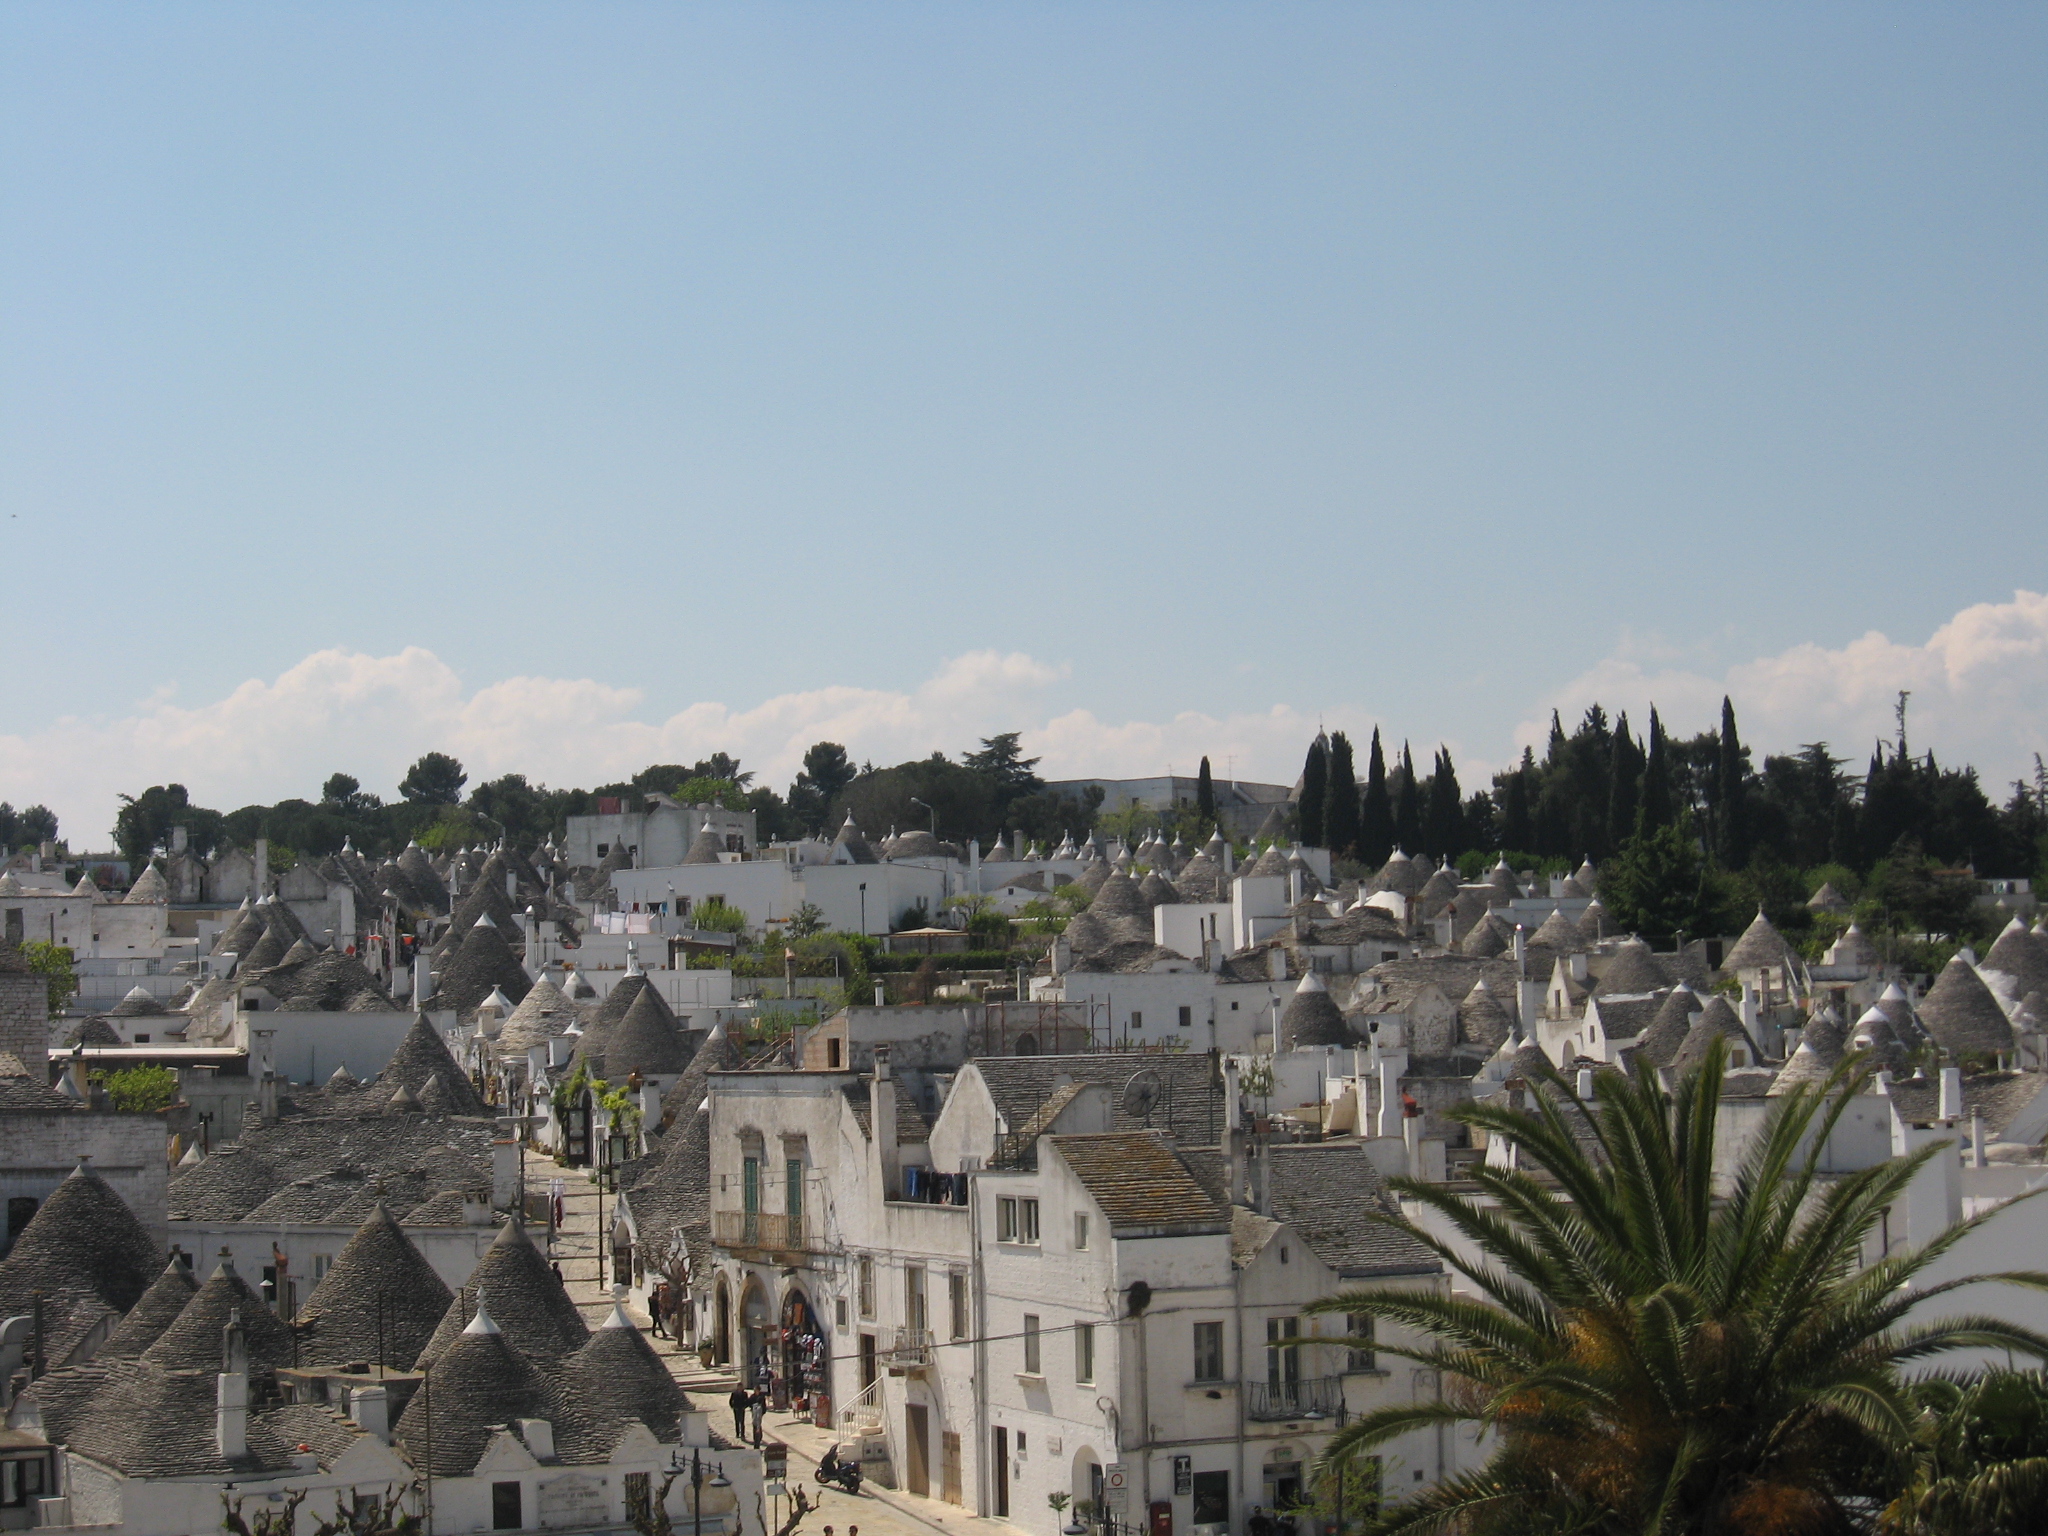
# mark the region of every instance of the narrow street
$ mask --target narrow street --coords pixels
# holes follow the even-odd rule
[[[1022,1528],[1004,1520],[980,1517],[959,1506],[865,1483],[859,1496],[819,1486],[813,1476],[818,1460],[841,1436],[812,1426],[807,1416],[770,1412],[764,1419],[764,1435],[789,1447],[791,1489],[799,1482],[818,1507],[806,1514],[797,1529],[806,1536],[821,1536],[828,1527],[839,1536],[1026,1536]],[[593,1329],[609,1316],[613,1302],[609,1290],[598,1285],[599,1192],[580,1172],[529,1161],[528,1177],[543,1188],[548,1178],[559,1176],[564,1180],[564,1224],[555,1234],[552,1252],[571,1297]],[[730,1438],[733,1427],[727,1398],[737,1379],[731,1372],[705,1372],[693,1352],[680,1351],[670,1340],[649,1338],[695,1406],[708,1412],[713,1429]],[[637,1308],[627,1313],[645,1333],[650,1319]],[[546,1245],[546,1230],[534,1228],[535,1242]],[[787,1518],[788,1501],[776,1501],[781,1518]],[[611,1196],[601,1198],[607,1221],[611,1210]]]

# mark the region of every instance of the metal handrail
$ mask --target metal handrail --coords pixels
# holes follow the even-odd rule
[[[1257,1420],[1306,1419],[1334,1416],[1343,1404],[1342,1377],[1325,1377],[1276,1383],[1254,1381],[1247,1383],[1246,1402],[1247,1417]]]
[[[846,1428],[877,1432],[882,1426],[884,1413],[881,1397],[882,1377],[878,1377],[841,1409],[840,1420]]]
[[[930,1365],[934,1336],[927,1328],[896,1327],[888,1353],[890,1363],[901,1365]]]

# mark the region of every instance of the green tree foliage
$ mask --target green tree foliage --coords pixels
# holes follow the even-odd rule
[[[1696,937],[1712,925],[1714,898],[1707,882],[1707,868],[1688,812],[1670,825],[1652,830],[1646,825],[1627,841],[1602,874],[1600,897],[1620,928],[1662,938],[1682,931]]]
[[[404,799],[417,805],[455,805],[461,802],[463,789],[468,777],[460,762],[450,755],[429,751],[413,763],[400,783],[399,792]]]
[[[39,940],[30,940],[19,945],[19,951],[29,971],[46,977],[49,1013],[54,1018],[79,988],[71,948]]]
[[[469,793],[467,808],[524,849],[565,832],[568,815],[588,813],[590,797],[580,790],[554,790],[530,783],[523,774],[511,773],[477,785]]]
[[[1917,1389],[1922,1413],[1912,1481],[1887,1507],[1877,1527],[1883,1536],[2033,1536],[2042,1530],[2048,1506],[2048,1374],[2035,1370],[1994,1369],[1973,1380],[1929,1379]]]
[[[1938,861],[1927,857],[1915,838],[1908,836],[1872,868],[1859,908],[1879,925],[1889,930],[1956,935],[1969,928],[1975,915],[1976,883],[1966,872],[1943,868]]]
[[[999,822],[1006,816],[1009,806],[1019,799],[1042,790],[1045,782],[1033,772],[1040,759],[1022,756],[1019,732],[1003,732],[981,741],[979,750],[963,755],[963,766],[987,778],[994,788],[994,812]]]
[[[1358,857],[1363,864],[1376,872],[1391,855],[1395,837],[1394,810],[1379,730],[1375,726],[1368,757],[1367,778],[1361,801]]]
[[[10,803],[0,801],[0,851],[22,848],[35,848],[46,842],[58,842],[58,818],[46,805],[36,804],[18,812]]]
[[[1359,796],[1352,744],[1344,731],[1331,734],[1323,828],[1326,845],[1335,857],[1350,858],[1355,856],[1359,832]]]
[[[1749,753],[1740,743],[1732,701],[1724,695],[1717,749],[1714,797],[1714,836],[1716,850],[1724,866],[1737,869],[1748,862],[1751,847],[1748,809]]]
[[[338,772],[329,777],[322,786],[321,805],[343,814],[351,814],[379,808],[382,804],[377,796],[364,793],[358,780],[350,775]]]
[[[1201,759],[1197,779],[1197,809],[1200,815],[1213,826],[1217,822],[1217,811],[1213,775],[1209,759],[1206,755]]]
[[[1450,752],[1447,747],[1439,746],[1425,798],[1422,850],[1438,861],[1457,858],[1471,843],[1466,825],[1464,803]]]
[[[832,804],[857,776],[858,770],[849,759],[845,747],[835,742],[821,741],[811,746],[804,755],[802,768],[792,782],[787,799],[787,813],[793,828],[802,831],[831,833],[834,829],[826,826],[826,817]]]
[[[1393,802],[1394,842],[1411,855],[1421,850],[1422,834],[1422,788],[1417,779],[1409,745],[1404,742],[1400,761],[1393,774]]]
[[[173,828],[183,826],[186,830],[189,847],[196,856],[205,857],[217,849],[225,829],[225,818],[219,812],[192,805],[185,786],[176,783],[151,787],[138,796],[119,795],[121,806],[115,821],[115,841],[122,855],[138,873],[151,855],[169,848]]]
[[[1325,840],[1325,809],[1328,784],[1328,742],[1320,733],[1307,750],[1301,777],[1298,807],[1299,834],[1304,845],[1320,847],[1328,846]]]
[[[1313,1312],[1368,1315],[1420,1336],[1416,1343],[1381,1340],[1379,1353],[1413,1360],[1455,1384],[1442,1398],[1368,1411],[1332,1437],[1325,1460],[1353,1457],[1416,1429],[1463,1425],[1491,1432],[1492,1454],[1479,1470],[1446,1479],[1378,1518],[1373,1532],[1564,1533],[1850,1532],[1903,1483],[1920,1414],[1904,1371],[1961,1348],[2048,1353],[2048,1337],[1985,1315],[1921,1321],[1916,1306],[1987,1277],[2048,1289],[2048,1275],[2002,1275],[1927,1284],[1919,1278],[1989,1216],[1960,1223],[1920,1247],[1865,1266],[1863,1244],[1930,1159],[1955,1155],[1944,1141],[1848,1175],[1822,1175],[1823,1148],[1866,1077],[1854,1058],[1825,1085],[1802,1086],[1776,1102],[1731,1179],[1714,1177],[1726,1044],[1716,1040],[1703,1064],[1667,1094],[1652,1068],[1600,1074],[1591,1104],[1548,1067],[1523,1108],[1470,1102],[1451,1115],[1515,1150],[1515,1166],[1473,1164],[1474,1195],[1416,1179],[1389,1182],[1430,1219],[1382,1216],[1460,1275],[1466,1293],[1382,1287],[1344,1292],[1313,1304]]]
[[[1654,830],[1667,826],[1674,820],[1676,813],[1671,776],[1670,754],[1658,711],[1653,707],[1651,711],[1649,739],[1645,759],[1639,801],[1639,809],[1648,828]]]
[[[672,786],[668,793],[676,800],[687,805],[712,804],[733,812],[742,812],[749,808],[748,792],[731,779],[697,776],[685,780]]]
[[[178,1084],[176,1073],[168,1067],[152,1065],[138,1065],[107,1072],[94,1074],[91,1080],[106,1090],[111,1107],[118,1111],[132,1113],[153,1113],[177,1102]]]
[[[743,935],[747,933],[748,926],[745,914],[741,909],[729,905],[721,900],[712,899],[694,904],[688,916],[689,925],[696,930]]]

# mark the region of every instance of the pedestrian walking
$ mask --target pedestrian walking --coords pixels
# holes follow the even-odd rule
[[[729,1397],[728,1402],[734,1417],[735,1431],[735,1438],[743,1442],[746,1438],[746,1414],[753,1398],[744,1385],[736,1385]]]
[[[650,1311],[652,1336],[657,1338],[666,1337],[665,1326],[665,1316],[669,1302],[669,1283],[665,1279],[657,1284],[651,1299]]]
[[[763,1422],[768,1400],[766,1390],[753,1393],[751,1404],[752,1442],[756,1449],[761,1448],[763,1439]]]

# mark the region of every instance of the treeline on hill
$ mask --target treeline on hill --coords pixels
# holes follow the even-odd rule
[[[46,842],[55,843],[58,839],[58,817],[46,806],[39,804],[17,811],[10,802],[0,801],[0,852],[10,852],[20,849],[36,849]]]
[[[568,816],[596,813],[602,800],[658,791],[688,803],[713,803],[754,812],[762,841],[812,834],[831,836],[849,813],[868,837],[921,827],[958,844],[978,836],[986,847],[1004,829],[1044,843],[1092,828],[1102,797],[1098,789],[1080,798],[1053,793],[1034,772],[1038,759],[1023,757],[1015,731],[987,738],[955,762],[942,753],[890,767],[854,764],[841,744],[821,741],[810,748],[786,795],[760,784],[737,760],[721,752],[692,764],[652,764],[629,779],[585,789],[553,789],[512,773],[472,786],[462,763],[443,753],[428,753],[411,766],[399,787],[399,799],[386,803],[344,772],[329,776],[317,801],[296,798],[224,812],[194,805],[185,786],[168,783],[122,798],[114,830],[119,851],[134,865],[172,845],[174,828],[183,827],[188,846],[199,855],[268,838],[273,868],[288,867],[297,856],[325,856],[349,841],[368,857],[394,853],[412,839],[431,849],[509,838],[525,847],[564,833]]]
[[[1490,791],[1462,793],[1449,750],[1440,747],[1424,773],[1406,743],[1391,760],[1375,730],[1362,773],[1342,732],[1312,743],[1304,765],[1298,814],[1301,836],[1359,870],[1378,869],[1395,847],[1458,863],[1470,874],[1504,854],[1515,867],[1563,871],[1589,857],[1602,867],[1601,899],[1621,924],[1657,936],[1739,931],[1759,906],[1782,926],[1805,930],[1817,921],[1805,903],[1822,882],[1832,882],[1864,919],[1891,931],[1970,934],[1978,878],[2038,878],[2048,871],[2048,772],[2037,758],[2035,783],[2016,782],[2002,808],[1991,802],[1972,767],[1948,768],[1908,748],[1902,699],[1897,740],[1876,746],[1863,776],[1852,775],[1823,741],[1755,763],[1725,698],[1719,726],[1685,739],[1668,735],[1655,709],[1642,736],[1595,703],[1569,735],[1555,713],[1543,757],[1526,748],[1518,766],[1495,776]]]

